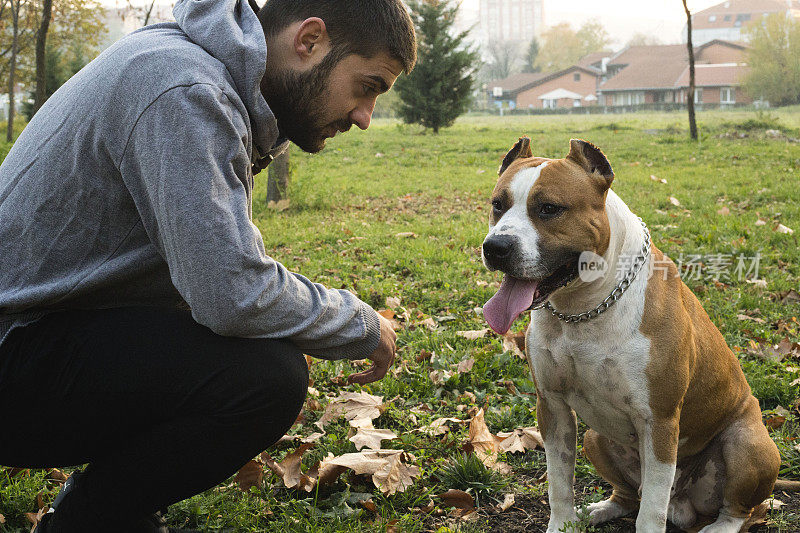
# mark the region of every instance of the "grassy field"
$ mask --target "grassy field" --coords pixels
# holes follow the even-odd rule
[[[715,276],[687,276],[687,281],[739,357],[783,455],[783,477],[800,480],[799,419],[800,361],[767,347],[780,341],[799,342],[797,318],[800,305],[785,293],[800,289],[800,250],[797,235],[775,231],[779,224],[800,232],[800,142],[800,107],[759,114],[741,111],[700,113],[700,141],[689,141],[684,113],[592,116],[466,117],[437,136],[391,121],[377,121],[368,132],[355,131],[333,140],[322,154],[311,156],[294,152],[290,208],[280,212],[265,207],[266,173],[258,180],[253,214],[269,253],[293,270],[332,287],[351,289],[376,308],[387,308],[386,298],[399,298],[398,315],[406,313],[399,334],[399,372],[360,390],[384,397],[386,408],[374,426],[393,430],[400,438],[383,442],[383,446],[412,452],[421,474],[408,490],[384,497],[366,477],[343,474],[336,483],[308,494],[284,488],[279,478],[266,470],[263,485],[244,493],[231,481],[169,508],[171,525],[223,531],[544,531],[546,524],[546,482],[537,481],[545,466],[542,450],[504,456],[513,473],[497,474],[461,455],[468,425],[456,424],[444,435],[430,436],[416,430],[440,416],[468,420],[477,407],[485,407],[487,424],[493,433],[535,424],[534,386],[525,362],[503,348],[500,338],[490,335],[469,341],[455,332],[486,328],[477,310],[496,290],[500,277],[483,269],[478,250],[488,228],[489,197],[501,158],[521,134],[530,135],[535,156],[563,157],[573,136],[589,140],[605,151],[616,173],[613,188],[650,227],[655,244],[671,257],[687,262],[698,255],[706,265],[721,257],[735,263]],[[38,510],[37,495],[49,503],[59,488],[42,471],[26,472],[13,477],[0,469],[0,513],[6,517],[0,532],[28,530],[24,513]],[[342,376],[359,369],[348,362],[314,362],[310,371],[321,407],[342,391],[360,388],[342,384]],[[323,457],[356,451],[344,419],[328,424],[325,435],[303,457],[304,472]],[[437,494],[454,487],[478,495],[479,512],[466,522],[453,517]],[[579,453],[576,488],[581,502],[601,499],[609,490]],[[800,508],[791,496],[775,495],[791,504],[770,514],[766,531],[800,531]],[[738,257],[752,258],[759,254],[759,284],[737,279],[733,269]],[[473,357],[473,368],[438,385],[429,375]],[[313,403],[291,433],[308,436],[323,412]],[[509,492],[518,502],[505,515],[492,510]],[[595,531],[630,531],[632,522],[619,521]],[[293,443],[269,450],[277,460],[297,447]],[[514,329],[524,330],[526,320],[519,320]],[[371,498],[376,507],[357,503]],[[432,362],[420,356],[435,353]]]

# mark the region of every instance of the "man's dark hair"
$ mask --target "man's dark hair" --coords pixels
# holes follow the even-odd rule
[[[412,70],[416,62],[416,39],[413,23],[401,0],[269,0],[257,13],[267,38],[278,33],[291,24],[312,17],[318,17],[324,21],[332,46],[331,52],[339,59],[351,54],[356,54],[369,59],[379,53],[385,52],[400,61],[406,74]],[[248,0],[251,6],[256,9],[254,0]]]

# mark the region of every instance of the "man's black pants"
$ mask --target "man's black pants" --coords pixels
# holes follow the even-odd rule
[[[155,308],[126,308],[122,309],[58,312],[10,332],[0,349],[0,465],[37,468],[89,464],[78,488],[58,507],[60,531],[124,531],[126,523],[214,486],[276,441],[290,428],[302,406],[309,382],[305,359],[296,347],[287,341],[222,337],[195,322],[188,312]]]

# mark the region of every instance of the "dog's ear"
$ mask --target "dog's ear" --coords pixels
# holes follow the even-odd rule
[[[504,158],[498,170],[498,175],[501,175],[513,161],[519,158],[528,158],[533,156],[530,146],[530,138],[525,136],[520,138],[518,142],[511,148]]]
[[[606,188],[610,187],[614,178],[614,173],[611,166],[606,157],[599,148],[589,142],[573,138],[570,142],[570,151],[566,158],[577,163],[590,174],[598,176],[604,180],[604,184]]]

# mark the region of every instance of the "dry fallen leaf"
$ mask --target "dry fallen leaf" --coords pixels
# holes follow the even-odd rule
[[[783,304],[800,302],[800,293],[799,293],[793,289],[788,290],[790,291],[784,291],[777,294],[778,300]]]
[[[510,331],[502,336],[502,345],[504,350],[510,351],[522,359],[527,359],[524,352],[525,346],[525,332],[514,332]]]
[[[328,405],[322,417],[315,423],[319,428],[324,430],[325,426],[334,419],[344,416],[353,427],[363,427],[371,424],[371,420],[377,418],[381,413],[384,408],[382,397],[373,395],[363,392],[342,392],[339,397],[331,401]]]
[[[768,223],[764,220],[760,218],[759,217],[755,223],[755,226],[762,226],[767,224]]]
[[[775,225],[774,231],[784,234],[788,234],[790,235],[794,233],[794,230],[784,225],[779,223],[776,227]]]
[[[471,446],[474,453],[488,466],[496,461],[496,458],[499,447],[498,442],[494,435],[490,432],[485,422],[484,413],[484,409],[480,408],[470,421],[468,438],[468,442]]]
[[[396,492],[402,492],[411,485],[413,478],[420,475],[419,467],[407,464],[415,460],[414,456],[401,450],[365,450],[361,452],[344,454],[325,461],[329,464],[352,469],[356,474],[371,475],[373,484],[386,494],[392,494]]]
[[[395,312],[391,309],[385,309],[383,310],[378,310],[377,313],[385,318],[389,321],[391,325],[393,330],[397,331],[403,328],[399,321],[395,319]]]
[[[436,352],[431,352],[423,349],[420,352],[416,357],[416,363],[420,363],[424,361],[430,361],[434,355],[435,353]]]
[[[430,378],[434,384],[439,385],[443,384],[452,377],[453,373],[449,371],[445,370],[434,370],[429,373]]]
[[[730,214],[730,210],[727,206],[723,206],[722,208],[717,211],[718,214],[724,216],[726,216]]]
[[[234,480],[238,485],[241,491],[247,492],[252,487],[260,487],[263,479],[263,464],[254,460],[249,460],[236,474]]]
[[[510,493],[509,494],[505,494],[504,499],[497,507],[499,512],[504,512],[508,510],[515,502],[515,498],[514,494]]]
[[[388,308],[400,308],[401,306],[401,300],[397,297],[387,297],[385,303]]]
[[[485,329],[475,330],[457,331],[456,335],[463,337],[469,340],[475,340],[480,338],[484,338],[489,332],[489,328],[483,328]]]
[[[393,431],[386,429],[364,428],[359,428],[355,435],[354,435],[348,439],[355,444],[357,450],[360,450],[366,447],[374,450],[381,449],[381,441],[396,439],[397,435]]]
[[[470,510],[475,509],[475,502],[473,496],[462,490],[454,489],[450,489],[443,493],[436,495],[436,497],[440,498],[447,507],[455,507],[459,509]]]
[[[433,436],[443,434],[449,431],[449,427],[447,426],[447,422],[462,423],[466,423],[466,421],[455,418],[440,417],[434,420],[429,424],[417,428],[417,431]]]
[[[678,207],[681,205],[678,199],[674,197],[670,196],[668,199],[671,204],[677,207]]]
[[[5,524],[6,522],[6,521],[5,517],[1,514],[0,515],[0,524]]]
[[[470,358],[463,360],[458,363],[456,371],[459,373],[463,373],[471,371],[473,367],[475,362],[475,358]]]
[[[395,235],[396,238],[416,238],[417,236],[415,233],[411,232],[400,232],[396,234]]]
[[[499,444],[499,450],[503,452],[512,453],[519,452],[521,453],[538,448],[544,449],[543,440],[537,427],[525,427],[523,428],[517,428],[510,432],[498,432],[497,437],[503,439]]]

